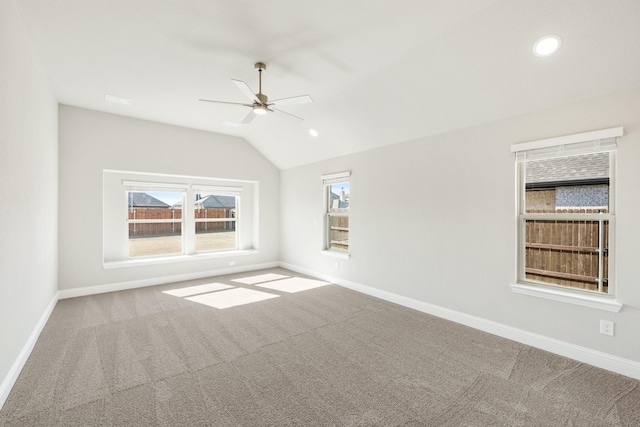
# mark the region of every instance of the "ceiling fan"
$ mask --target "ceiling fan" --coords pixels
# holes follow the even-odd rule
[[[232,82],[239,88],[242,93],[250,99],[252,103],[242,103],[202,99],[199,101],[229,104],[240,105],[248,107],[252,109],[242,121],[242,124],[250,123],[256,115],[262,115],[271,112],[284,117],[300,120],[304,119],[273,107],[278,106],[308,103],[313,102],[312,98],[308,95],[304,95],[273,100],[269,101],[267,96],[262,93],[262,73],[267,70],[265,63],[257,62],[254,67],[259,74],[259,89],[258,93],[254,93],[248,85],[243,81],[232,79]]]

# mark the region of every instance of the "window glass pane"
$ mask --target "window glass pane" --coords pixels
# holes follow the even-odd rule
[[[550,220],[525,220],[525,278],[529,280],[599,292],[608,293],[608,246],[609,226],[608,221]]]
[[[226,250],[237,248],[236,240],[235,221],[225,221],[223,222],[202,222],[196,223],[196,251],[200,252],[203,251]]]
[[[237,243],[236,223],[237,213],[237,197],[235,196],[197,193],[195,196],[195,214],[196,222],[195,226],[196,244],[196,252],[208,251],[237,249]]]
[[[348,250],[349,238],[349,216],[333,216],[329,215],[329,233],[330,247],[331,249]]]
[[[173,254],[183,253],[182,240],[182,210],[183,192],[153,192],[127,192],[128,238],[128,257],[135,257],[164,255]]]
[[[609,212],[609,204],[610,152],[596,153],[529,161],[524,163],[525,173],[525,213],[586,213]]]
[[[348,212],[349,204],[349,182],[339,183],[328,186],[329,190],[329,201],[328,212],[342,212],[340,213]]]

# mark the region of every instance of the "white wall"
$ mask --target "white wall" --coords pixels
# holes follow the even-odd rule
[[[229,268],[229,261],[235,261],[235,269],[279,261],[279,171],[247,142],[237,138],[62,105],[59,109],[60,206],[59,217],[59,289],[66,290],[116,284],[150,282],[170,276],[192,275]],[[259,182],[259,219],[258,254],[213,258],[199,257],[188,261],[110,269],[103,269],[103,173],[106,169],[124,171],[255,181]]]
[[[586,348],[640,362],[640,342],[636,333],[640,320],[640,271],[638,242],[640,226],[640,89],[636,89],[439,135],[281,171],[281,261],[326,275],[368,286]],[[625,305],[621,312],[615,313],[512,293],[509,286],[516,277],[515,166],[510,144],[607,128],[625,127],[625,136],[618,138],[617,187],[617,299]],[[322,255],[322,195],[321,174],[351,170],[350,219],[350,260],[339,260]],[[616,334],[614,338],[599,334],[599,319],[615,320]]]
[[[13,0],[1,0],[0,5],[0,383],[4,386],[8,384],[11,369],[57,292],[57,205],[58,201],[57,158],[57,103]],[[0,408],[3,404],[4,390],[0,386]]]

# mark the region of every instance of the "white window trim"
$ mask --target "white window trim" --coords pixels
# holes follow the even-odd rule
[[[323,248],[321,252],[322,255],[328,256],[341,259],[350,259],[351,255],[351,246],[349,241],[349,250],[345,251],[330,248],[328,225],[329,221],[329,212],[327,212],[328,202],[328,192],[327,188],[332,184],[350,182],[351,171],[345,171],[336,173],[322,175],[321,179],[323,186]],[[343,216],[348,216],[349,214],[343,214]]]
[[[522,228],[523,216],[520,211],[524,191],[522,187],[523,182],[519,162],[516,161],[516,242],[516,283],[510,285],[512,292],[561,302],[569,303],[618,313],[624,305],[616,300],[615,280],[610,282],[610,288],[611,294],[599,294],[561,286],[538,284],[522,280],[524,267],[522,244]],[[623,126],[601,130],[541,140],[525,142],[511,145],[511,151],[517,155],[524,151],[544,149],[560,148],[565,145],[582,143],[619,137],[624,134]],[[614,153],[610,173],[611,188],[610,197],[610,214],[593,214],[594,219],[604,219],[609,220],[610,232],[610,245],[615,248],[615,189],[614,185],[615,169],[615,154]],[[615,251],[611,251],[609,261],[610,278],[615,277]],[[560,218],[564,214],[545,214]],[[585,220],[589,215],[585,214]]]
[[[561,289],[549,288],[521,283],[509,285],[514,293],[522,294],[537,297],[589,307],[614,312],[618,312],[622,309],[623,305],[612,298],[601,295],[581,294],[579,290],[573,291],[568,291],[563,288]]]
[[[543,148],[553,147],[570,144],[612,138],[622,136],[624,132],[623,127],[617,127],[583,133],[533,141],[519,143],[511,145],[511,152],[517,152]]]
[[[196,185],[192,185],[191,187],[195,193],[208,193],[210,194],[221,195],[240,196],[243,190],[243,187],[218,186]]]
[[[233,223],[237,222],[237,218],[195,218],[195,222],[198,223],[202,223],[227,222],[233,222]]]
[[[174,175],[105,169],[103,173],[103,186],[105,193],[103,197],[103,256],[102,265],[104,269],[112,269],[168,263],[196,261],[225,258],[232,259],[237,256],[254,255],[259,253],[258,242],[259,231],[258,212],[259,182],[255,181],[223,178]],[[169,254],[155,256],[127,258],[126,241],[128,237],[126,215],[121,215],[116,200],[123,191],[182,191],[186,193],[183,203],[192,205],[195,201],[195,192],[211,192],[217,195],[229,195],[238,196],[237,215],[233,220],[237,224],[244,224],[243,230],[237,225],[236,247],[222,250],[195,252],[195,241],[183,243],[183,253]],[[109,243],[105,243],[106,235],[117,236],[121,227],[124,233],[124,240],[110,238]],[[191,220],[195,227],[196,217],[191,211]],[[125,225],[118,225],[121,217]],[[240,202],[245,206],[241,212]],[[160,220],[164,222],[173,222],[173,220]],[[192,245],[193,251],[188,251]]]
[[[350,175],[350,171],[345,171],[347,172],[342,172],[322,175],[321,178],[322,181],[324,186],[334,183],[349,182]]]
[[[203,252],[187,255],[183,254],[149,257],[130,258],[125,260],[104,262],[102,267],[105,269],[113,269],[131,267],[162,264],[177,262],[194,261],[199,261],[208,259],[223,258],[259,254],[258,250],[254,249],[248,249],[246,250],[236,250],[209,252]]]
[[[147,191],[161,191],[180,192],[178,191],[186,192],[189,187],[189,184],[175,184],[171,183],[151,182],[135,181],[123,180],[122,183],[126,191],[140,192]]]

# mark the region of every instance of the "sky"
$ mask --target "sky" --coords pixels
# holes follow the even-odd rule
[[[177,203],[182,201],[182,193],[176,192],[170,192],[150,191],[146,191],[147,194],[170,205]]]
[[[346,195],[350,193],[350,185],[347,181],[347,183],[343,183],[333,184],[331,189],[334,194],[339,195],[340,195],[340,190],[343,189]]]

